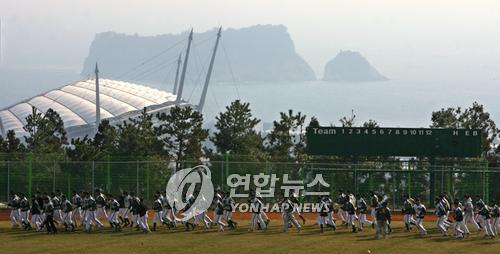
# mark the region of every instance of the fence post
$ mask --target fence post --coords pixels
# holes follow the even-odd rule
[[[225,190],[224,174],[224,162],[222,159],[221,163],[220,174],[221,185],[221,189],[225,191],[226,189]]]
[[[95,186],[95,180],[94,176],[95,172],[94,173],[95,169],[95,161],[92,161],[92,173],[91,171],[92,180],[91,182],[92,186],[91,193],[94,194]]]
[[[10,191],[10,161],[7,161],[7,187],[6,198],[7,196],[6,200],[8,200],[9,195]]]
[[[30,153],[32,152],[28,153],[28,192],[30,198],[32,194],[32,153]]]
[[[445,185],[444,180],[444,166],[441,166],[441,193],[445,192],[444,191],[444,183]]]
[[[490,194],[489,187],[490,184],[489,175],[490,174],[489,171],[488,163],[486,162],[485,161],[485,165],[484,169],[486,172],[486,179],[485,183],[486,194],[485,196],[488,203],[490,202],[489,198]]]
[[[229,176],[229,152],[226,152],[225,155],[225,168],[226,172],[225,173],[226,177]]]
[[[53,161],[53,185],[52,192],[56,193],[55,192],[56,187],[56,163],[57,162]]]
[[[354,173],[353,177],[354,183],[354,192],[352,193],[358,193],[358,188],[357,177],[358,161],[356,160],[354,167]]]
[[[71,197],[71,174],[67,173],[67,197]]]
[[[429,193],[429,198],[428,203],[429,201],[429,207],[434,208],[434,204],[435,190],[435,171],[434,173],[435,167],[435,158],[430,158],[430,170]]]
[[[140,195],[139,192],[139,161],[136,161],[136,195]]]
[[[392,181],[393,179],[392,188],[392,197],[393,209],[396,209],[396,173],[395,166],[393,166],[392,169]]]
[[[148,201],[150,198],[150,173],[149,162],[145,162],[147,163],[146,172],[146,197]]]
[[[408,194],[411,198],[412,194],[412,190],[411,189],[412,181],[411,176],[412,176],[411,172],[412,166],[410,161],[408,164]]]
[[[110,160],[109,155],[105,156],[107,157],[107,181],[106,188],[108,193],[112,192],[111,191],[111,184],[110,167]]]

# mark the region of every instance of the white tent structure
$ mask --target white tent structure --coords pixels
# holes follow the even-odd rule
[[[96,89],[95,80],[86,80],[65,85],[59,88],[31,98],[1,110],[0,113],[0,135],[5,136],[8,130],[14,130],[17,136],[22,136],[27,135],[23,128],[26,123],[26,117],[32,113],[32,107],[36,108],[42,113],[51,108],[58,112],[64,122],[69,138],[82,137],[86,135],[94,136],[96,127]],[[139,115],[145,107],[149,113],[154,113],[162,111],[168,111],[171,107],[175,106],[176,96],[171,93],[141,85],[126,82],[104,79],[100,79],[99,82],[100,119],[108,119],[112,124],[116,124]]]

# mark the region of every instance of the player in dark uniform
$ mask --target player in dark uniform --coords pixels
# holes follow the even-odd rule
[[[31,213],[32,215],[31,222],[35,227],[35,229],[38,233],[41,229],[41,226],[43,222],[43,221],[41,218],[42,207],[39,202],[37,195],[33,195],[32,198]]]
[[[45,196],[44,203],[44,210],[45,218],[43,222],[43,225],[47,230],[49,234],[55,234],[57,233],[57,229],[55,225],[53,217],[54,215],[54,208],[53,204],[51,200],[48,196]]]
[[[346,213],[348,198],[345,193],[341,190],[338,190],[338,194],[336,202],[339,206],[338,212],[338,216],[342,221],[342,225],[343,225],[347,228],[348,225],[347,220],[347,211]]]
[[[359,225],[359,230],[363,232],[364,228],[365,223],[371,225],[372,223],[372,221],[367,220],[367,216],[366,216],[368,208],[367,204],[360,194],[357,194],[356,197],[356,207],[359,214],[358,216],[359,220],[358,219]]]
[[[136,230],[140,230],[140,214],[139,216],[140,201],[139,196],[138,198],[134,192],[131,192],[130,211],[132,215],[132,217],[130,225],[131,229],[134,225],[135,222],[136,226]]]
[[[418,229],[419,227],[420,232],[420,236],[425,236],[427,233],[427,231],[423,225],[423,223],[426,213],[426,208],[420,201],[420,199],[416,198],[413,210],[414,209],[416,216],[416,225]]]
[[[452,213],[453,211],[453,217],[455,221],[454,226],[454,234],[456,238],[461,238],[462,240],[467,232],[467,234],[469,233],[466,229],[464,221],[464,213],[460,203],[457,198],[453,204],[453,208]]]
[[[78,193],[77,191],[73,191],[71,200],[74,210],[73,208],[72,220],[75,226],[77,225],[77,216],[80,220],[82,227],[84,223],[84,220],[82,212],[82,208],[83,202],[82,198]]]
[[[96,214],[96,218],[100,220],[102,220],[102,218],[108,219],[108,217],[106,209],[106,201],[107,199],[105,195],[103,194],[101,189],[96,189],[95,192],[95,200],[97,207]],[[112,227],[111,223],[110,224]]]
[[[59,223],[63,223],[61,208],[61,200],[59,196],[57,195],[59,192],[59,190],[57,190],[56,193],[51,193],[50,197],[53,205],[53,218],[54,222]]]
[[[114,198],[112,194],[108,194],[108,201],[110,209],[110,212],[108,216],[108,220],[110,223],[115,232],[121,230],[121,226],[120,222],[118,218],[120,213],[120,205],[119,201]]]
[[[373,192],[375,191],[370,191],[370,204],[371,210],[372,224],[372,228],[374,228],[375,227],[377,222],[376,217],[376,209],[379,205],[379,199],[377,193]]]
[[[414,219],[413,218],[414,210],[413,208],[414,204],[414,200],[411,198],[406,194],[404,194],[403,197],[403,203],[402,212],[404,216],[405,229],[407,232],[411,230],[411,224],[416,224]]]
[[[318,205],[318,223],[320,227],[320,233],[323,233],[324,231],[324,226],[327,225],[328,227],[328,217],[330,213],[330,207],[328,202],[329,198],[326,194],[325,196],[319,198]],[[335,231],[335,227],[333,227],[333,231]]]
[[[214,211],[215,215],[214,220],[217,225],[218,225],[220,233],[221,232],[223,232],[225,227],[228,226],[221,220],[223,220],[224,214],[224,205],[222,200],[222,196],[219,196],[215,198],[214,203]]]
[[[20,199],[12,190],[10,193],[8,204],[8,207],[11,209],[10,216],[12,227],[13,228],[17,228],[21,222],[20,217],[19,205]]]
[[[159,192],[158,192],[154,195],[153,208],[154,213],[153,222],[153,227],[152,231],[156,231],[158,222],[162,224],[164,224],[163,221],[163,208],[162,201],[160,198]]]
[[[69,231],[73,232],[75,229],[75,227],[72,214],[73,212],[73,204],[67,199],[65,195],[61,195],[61,201],[62,199],[61,207],[63,219],[63,224],[65,227],[65,231]]]
[[[145,203],[143,199],[144,198],[139,198],[138,210],[139,222],[140,226],[142,229],[144,233],[149,233],[151,232],[148,224],[148,208]]]
[[[496,232],[494,231],[493,230],[491,223],[491,211],[490,207],[489,207],[483,203],[484,204],[478,204],[477,206],[479,210],[479,214],[482,218],[483,225],[484,229],[484,238],[489,237],[487,236],[494,238],[496,237]]]
[[[391,215],[390,211],[387,206],[387,202],[383,200],[376,209],[376,218],[377,222],[376,227],[376,239],[380,239],[381,236],[385,238],[387,238],[389,233],[388,225],[391,220]]]
[[[30,208],[29,202],[24,193],[20,193],[20,200],[19,204],[20,212],[20,219],[24,230],[29,230],[32,228],[29,220]]]
[[[500,209],[498,205],[493,201],[490,202],[490,203],[492,222],[492,229],[496,236],[497,234],[498,236],[498,230],[500,227]]]
[[[232,220],[233,207],[235,203],[233,199],[230,195],[230,192],[226,192],[225,194],[224,192],[223,201],[222,199],[224,213],[223,217],[227,222],[229,227],[233,229],[234,229],[237,227],[238,223]]]

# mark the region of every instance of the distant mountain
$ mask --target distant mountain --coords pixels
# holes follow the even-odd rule
[[[239,81],[301,81],[316,80],[315,74],[312,69],[296,51],[292,40],[285,26],[279,25],[259,25],[240,29],[227,29],[222,31],[221,44],[218,50],[212,77],[212,81],[230,82],[234,80]],[[95,62],[99,61],[99,68],[105,77],[135,81],[142,80],[147,81],[172,83],[175,75],[175,61],[179,54],[186,49],[188,31],[180,34],[169,34],[154,36],[144,36],[120,34],[114,32],[98,33],[90,47],[89,54],[85,61],[82,73],[85,77],[93,73]],[[202,83],[205,77],[210,55],[214,45],[217,28],[203,33],[195,33],[193,37],[193,47],[191,51],[186,81],[188,83]],[[173,45],[178,45],[170,49]]]
[[[340,51],[336,57],[326,64],[325,69],[324,76],[324,80],[329,81],[352,82],[384,81],[388,79],[380,74],[359,52],[349,51]]]

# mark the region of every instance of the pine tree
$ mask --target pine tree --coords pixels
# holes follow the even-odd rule
[[[142,157],[142,158],[153,155],[161,154],[163,151],[163,147],[161,142],[158,138],[154,129],[152,119],[152,115],[148,114],[146,108],[144,108],[140,116],[134,119],[131,118],[118,127],[118,133],[119,133],[117,145],[117,153],[120,155],[136,157]],[[97,136],[98,147],[106,153],[106,149],[113,149],[113,140],[112,135],[114,135],[113,131],[110,128],[103,125],[102,136]],[[107,152],[112,152],[108,150]]]
[[[156,114],[160,124],[156,129],[157,134],[162,138],[163,143],[169,154],[171,156],[176,160],[176,169],[180,169],[180,162],[190,160],[199,161],[202,156],[202,142],[206,140],[209,134],[208,130],[203,128],[203,118],[202,114],[194,110],[190,107],[174,107],[167,113]]]
[[[33,106],[32,112],[26,119],[27,122],[23,129],[29,134],[25,137],[25,141],[29,150],[35,153],[63,153],[63,145],[67,144],[66,132],[64,128],[64,122],[57,112],[50,108],[43,115]]]
[[[236,100],[226,107],[226,111],[220,113],[216,118],[216,122],[215,126],[216,130],[210,139],[214,144],[219,154],[224,154],[228,152],[237,155],[245,155],[249,156],[249,159],[256,158],[261,158],[264,156],[263,145],[263,140],[260,134],[256,132],[255,127],[261,121],[253,116],[251,112],[249,103],[243,103],[239,100]]]
[[[288,113],[280,112],[280,121],[274,121],[272,131],[266,136],[266,147],[272,157],[284,159],[297,158],[305,152],[305,144],[304,125],[306,116],[300,113],[294,114],[292,110],[289,110]]]

